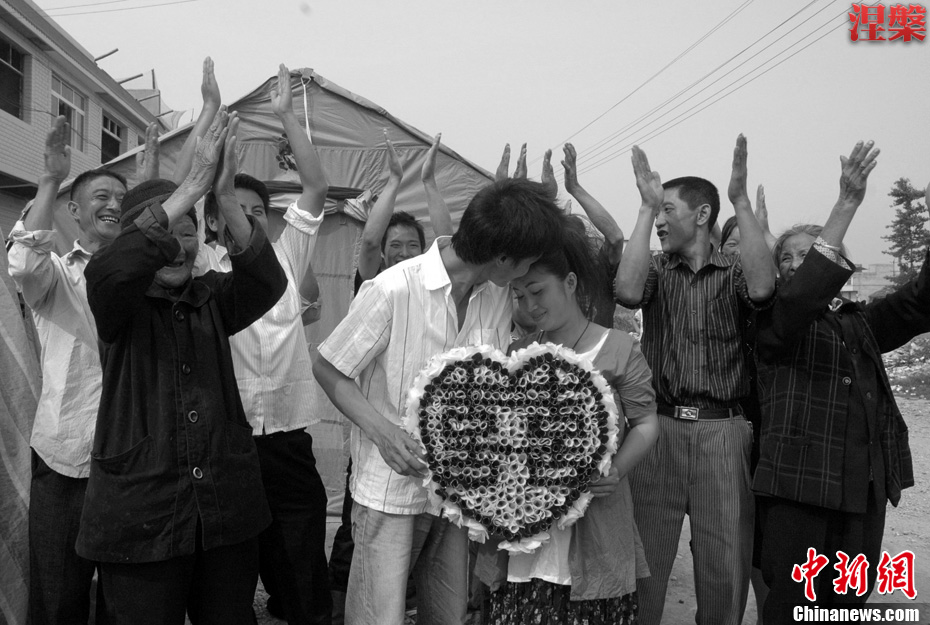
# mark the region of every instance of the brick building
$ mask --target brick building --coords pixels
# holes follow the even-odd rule
[[[93,55],[82,47],[30,0],[0,0],[0,232],[6,236],[25,204],[35,194],[38,177],[42,172],[44,141],[54,116],[65,115],[71,124],[72,175],[91,169],[144,142],[145,127],[157,118],[94,62]]]

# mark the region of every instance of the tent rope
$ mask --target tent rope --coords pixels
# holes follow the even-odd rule
[[[313,143],[310,128],[307,84],[309,81],[303,76],[301,76],[301,83],[303,91],[304,114],[305,118],[306,130],[307,136],[311,143]]]

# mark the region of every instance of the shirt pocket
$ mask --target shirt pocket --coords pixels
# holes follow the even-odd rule
[[[226,421],[225,433],[228,451],[232,454],[248,454],[256,452],[255,444],[253,438],[253,431],[252,426]]]
[[[708,304],[704,320],[706,335],[711,340],[725,342],[740,340],[740,330],[738,317],[739,303],[736,295],[728,294],[711,300]]]
[[[145,467],[148,460],[152,438],[149,434],[141,440],[124,451],[106,457],[96,453],[92,457],[101,471],[112,476],[123,475],[139,472]]]

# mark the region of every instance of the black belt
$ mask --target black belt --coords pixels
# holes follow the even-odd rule
[[[683,406],[673,406],[665,404],[659,404],[657,411],[659,415],[684,420],[727,419],[742,416],[742,409],[738,406],[731,408],[702,408]]]

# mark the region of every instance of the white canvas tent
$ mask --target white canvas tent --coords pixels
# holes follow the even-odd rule
[[[382,136],[385,128],[404,166],[405,175],[397,197],[396,209],[411,212],[426,225],[428,242],[433,237],[428,222],[426,198],[420,178],[420,170],[432,137],[400,120],[377,105],[346,90],[307,68],[291,72],[294,112],[308,130],[321,159],[330,185],[330,200],[311,264],[321,286],[321,319],[306,329],[311,349],[319,345],[345,315],[351,300],[358,247],[365,214],[345,202],[345,197],[354,197],[364,190],[379,193],[387,182],[386,150]],[[277,80],[273,77],[228,107],[240,113],[239,144],[240,170],[267,182],[273,193],[270,231],[274,239],[283,227],[282,211],[300,189],[296,173],[288,164],[289,149],[283,139],[283,128],[270,109],[270,90]],[[308,409],[323,418],[312,430],[318,466],[330,498],[330,513],[339,514],[344,483],[345,454],[343,444],[345,420],[319,389],[318,398]],[[491,174],[443,145],[436,161],[436,181],[456,223],[473,195],[492,180]],[[192,124],[164,135],[160,142],[162,176],[169,177]],[[62,236],[59,247],[68,252],[78,230],[63,206],[56,213],[56,227]],[[135,154],[142,150],[141,146],[104,165],[125,175],[132,185],[136,174]],[[70,189],[66,184],[58,201],[63,205]]]

